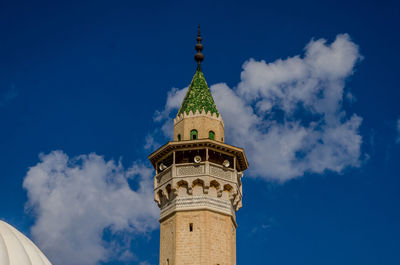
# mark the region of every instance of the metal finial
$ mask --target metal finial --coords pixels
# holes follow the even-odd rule
[[[194,58],[195,58],[195,62],[196,60],[199,66],[204,59],[204,55],[200,52],[203,50],[203,45],[201,44],[202,38],[200,32],[200,24],[198,27],[198,31],[197,42],[198,42],[195,46],[195,48],[197,52]]]

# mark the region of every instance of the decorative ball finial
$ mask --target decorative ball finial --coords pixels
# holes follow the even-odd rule
[[[200,32],[200,24],[198,27],[198,31],[197,42],[198,42],[195,47],[195,48],[197,52],[194,58],[195,58],[195,62],[196,60],[199,66],[204,59],[204,55],[200,52],[203,50],[203,45],[201,44],[202,38]]]

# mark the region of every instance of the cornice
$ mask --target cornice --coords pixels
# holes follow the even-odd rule
[[[152,164],[154,168],[156,168],[156,164],[159,159],[164,157],[164,156],[172,151],[175,151],[180,149],[206,147],[231,154],[236,156],[238,160],[239,166],[238,171],[243,171],[247,169],[249,165],[243,148],[241,148],[226,144],[222,142],[217,141],[208,139],[199,139],[197,140],[189,140],[175,141],[171,141],[167,143],[158,149],[148,156],[148,158]]]

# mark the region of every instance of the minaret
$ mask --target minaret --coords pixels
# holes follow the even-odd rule
[[[199,26],[196,48],[197,69],[182,104],[174,121],[174,139],[151,154],[149,158],[156,171],[154,182],[154,188],[155,200],[160,208],[160,265],[236,265],[236,221],[235,212],[242,207],[242,186],[241,182],[242,172],[248,168],[248,163],[243,149],[224,143],[224,123],[205,80],[201,67],[204,57],[201,52],[203,48]]]

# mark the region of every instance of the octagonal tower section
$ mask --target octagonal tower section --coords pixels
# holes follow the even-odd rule
[[[232,265],[236,264],[236,211],[242,207],[242,173],[248,166],[243,149],[214,140],[206,139],[186,140],[169,142],[148,157],[156,170],[156,175],[154,179],[154,198],[161,210],[160,219],[161,226],[160,249],[160,264],[191,264],[195,265],[218,264]]]

